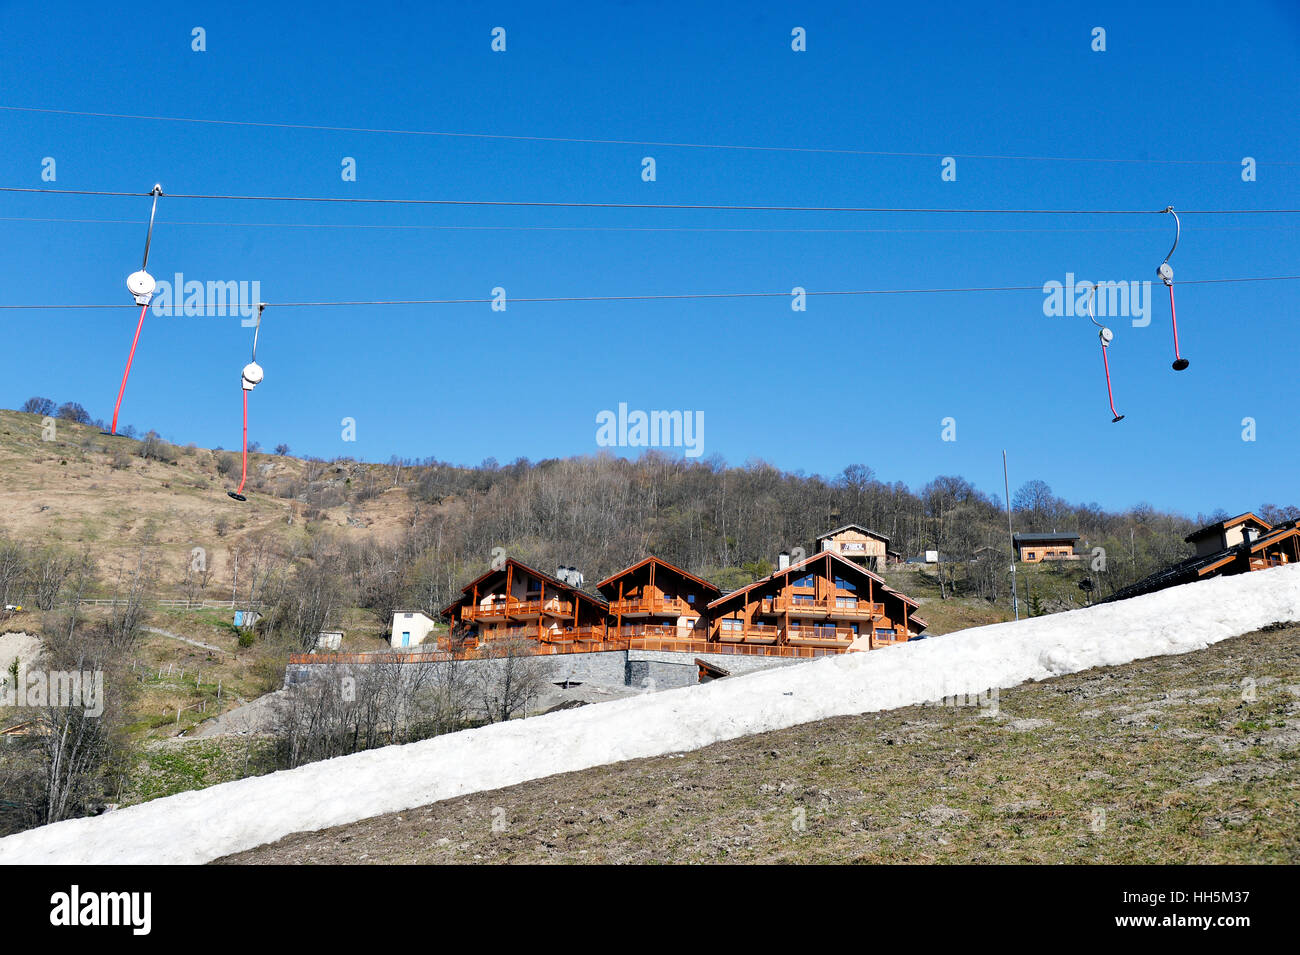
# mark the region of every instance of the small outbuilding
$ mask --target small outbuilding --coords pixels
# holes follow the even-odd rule
[[[435,629],[435,621],[421,611],[400,611],[394,612],[390,638],[390,645],[395,648],[404,648],[417,646],[423,643]]]

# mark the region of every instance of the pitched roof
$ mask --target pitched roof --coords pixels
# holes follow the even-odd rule
[[[593,586],[598,590],[626,575],[652,562],[686,578],[720,595],[722,590],[714,584],[660,558],[650,555],[638,562],[613,574]]]
[[[1035,542],[1057,541],[1062,540],[1076,540],[1080,539],[1080,534],[1064,532],[1058,533],[1054,532],[1050,533],[1033,532],[1029,533],[1013,534],[1013,541],[1030,543]]]
[[[462,595],[440,611],[440,616],[444,616],[465,600],[479,583],[498,573],[504,573],[506,565],[513,565],[537,577],[543,581],[578,597],[585,598],[598,606],[607,606],[607,601],[602,595],[577,588],[514,558],[507,558],[501,568],[492,568],[474,579],[462,588]]]
[[[1255,552],[1293,535],[1300,536],[1300,528],[1295,521],[1278,525],[1253,542],[1246,542],[1205,555],[1191,557],[1156,572],[1106,598],[1102,602],[1126,599],[1185,583],[1189,583],[1214,573],[1241,555]],[[1247,514],[1219,523],[1231,526],[1252,515]]]
[[[868,577],[879,585],[879,590],[884,594],[896,597],[912,608],[919,607],[918,603],[914,600],[888,586],[881,577],[858,564],[843,557],[832,551],[819,551],[788,567],[775,571],[766,577],[723,595],[708,604],[708,609],[713,609],[729,599],[770,583],[779,576],[786,575],[815,561],[829,558],[838,563],[851,572]]]
[[[1221,533],[1227,529],[1247,521],[1252,521],[1258,524],[1266,530],[1272,529],[1272,525],[1258,517],[1252,512],[1245,512],[1234,517],[1204,526],[1185,537],[1185,542],[1192,543],[1216,533]]]
[[[818,535],[815,540],[820,541],[833,536],[846,530],[855,530],[884,541],[887,545],[891,538],[872,530],[864,527],[855,523],[850,523]]]

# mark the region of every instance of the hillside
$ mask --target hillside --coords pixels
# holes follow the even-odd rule
[[[919,706],[827,720],[708,746],[700,750],[620,763],[452,799],[317,832],[301,833],[219,861],[230,864],[755,863],[1014,863],[1019,864],[1300,863],[1300,626],[1238,636],[1201,651],[1091,670],[1003,690],[992,707]],[[1255,700],[1243,701],[1242,679],[1254,680]]]
[[[1,535],[32,549],[48,545],[94,558],[98,573],[96,596],[108,596],[124,569],[146,556],[152,593],[158,598],[248,599],[250,579],[237,576],[235,556],[266,560],[281,578],[308,561],[330,568],[341,584],[340,605],[362,607],[382,622],[398,604],[438,611],[500,551],[540,568],[574,564],[593,582],[652,553],[730,590],[769,574],[779,552],[809,546],[817,533],[851,520],[888,536],[896,552],[906,555],[936,548],[945,558],[941,566],[890,569],[891,586],[937,606],[925,608],[934,634],[1011,617],[1005,516],[999,503],[958,476],[941,476],[918,490],[880,480],[869,466],[852,465],[833,478],[784,473],[758,460],[732,468],[717,460],[689,461],[651,451],[635,461],[606,456],[460,467],[428,459],[380,464],[251,453],[247,503],[233,502],[224,492],[238,482],[238,453],[171,444],[159,438],[106,437],[93,427],[59,420],[54,441],[42,440],[42,419],[36,415],[0,410]],[[1195,524],[1185,516],[1158,513],[1143,504],[1121,514],[1057,499],[1042,481],[1028,481],[1016,494],[1016,529],[1075,527],[1089,547],[1106,550],[1105,570],[1093,570],[1091,558],[1065,566],[1025,566],[1019,581],[1023,616],[1033,595],[1048,613],[1084,605],[1080,579],[1089,576],[1099,598],[1187,554],[1183,537]],[[188,572],[195,548],[202,548],[207,572],[198,577]]]
[[[239,480],[238,454],[162,443],[153,459],[142,457],[142,441],[102,435],[96,427],[59,420],[53,441],[42,440],[42,419],[36,415],[0,410],[1,531],[33,547],[52,544],[90,553],[105,576],[144,547],[158,563],[161,596],[180,596],[178,583],[194,547],[203,547],[213,571],[209,597],[229,596],[231,549],[261,533],[272,532],[283,542],[303,541],[312,522],[353,538],[392,539],[410,524],[411,506],[404,491],[377,494],[364,501],[345,499],[340,489],[377,479],[383,468],[344,460],[330,465],[260,452],[249,456],[250,487],[261,489],[241,505],[225,495]],[[233,479],[219,470],[225,456],[234,459]]]
[[[271,843],[295,832],[329,828],[462,796],[618,762],[699,750],[709,745],[840,717],[879,713],[931,700],[991,692],[1094,668],[1119,666],[1144,657],[1185,654],[1276,623],[1300,624],[1300,567],[1293,566],[1181,586],[1130,600],[1016,623],[995,625],[869,653],[841,655],[754,674],[456,732],[401,746],[390,746],[156,800],[92,818],[72,819],[0,839],[0,862],[201,862]],[[1269,711],[1272,724],[1294,737],[1286,707]],[[1191,697],[1199,705],[1215,694],[1201,687]],[[1256,688],[1272,685],[1247,667]],[[1069,729],[1087,747],[1091,733]],[[1251,711],[1245,729],[1265,714]]]

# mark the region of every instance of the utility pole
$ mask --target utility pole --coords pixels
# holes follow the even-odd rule
[[[1016,585],[1016,557],[1012,527],[1009,493],[1009,482],[1007,468],[1007,458],[1005,448],[1003,452],[1004,474],[1004,489],[1006,497],[1006,508],[1008,523],[1009,542],[1011,547],[1011,588],[1013,599],[1013,608],[1016,621],[1019,621],[1018,597]]]

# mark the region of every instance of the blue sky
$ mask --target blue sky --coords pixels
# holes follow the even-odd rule
[[[1175,374],[1165,289],[1156,283],[1149,327],[1114,318],[1110,357],[1121,424],[1111,424],[1096,337],[1086,318],[1044,316],[1042,284],[1067,278],[1150,281],[1173,240],[1169,216],[993,216],[323,205],[162,199],[149,266],[156,277],[259,282],[266,302],[487,297],[499,285],[513,297],[1034,285],[1030,292],[815,298],[798,314],[786,298],[534,304],[268,310],[258,354],[267,378],[250,399],[251,438],[301,454],[439,458],[461,463],[596,453],[596,414],[619,407],[703,411],[706,453],[832,476],[854,461],[914,486],[940,473],[960,473],[989,492],[1000,490],[1001,448],[1009,450],[1013,485],[1038,476],[1067,498],[1120,508],[1144,501],[1190,513],[1294,502],[1298,282],[1177,286],[1180,336],[1191,369]],[[328,3],[306,18],[287,5],[139,5],[127,19],[100,5],[0,3],[0,105],[261,122],[580,138],[820,147],[939,155],[910,157],[519,141],[203,125],[0,110],[0,186],[145,192],[158,180],[169,193],[959,208],[1256,209],[1300,207],[1297,63],[1300,17],[1293,3],[1026,5],[1018,11],[929,4],[877,10],[854,4],[694,5],[619,3],[571,13],[509,4],[383,9]],[[136,317],[123,282],[139,265],[148,200],[0,193],[0,275],[4,303],[123,303],[121,310],[8,312],[0,404],[14,408],[33,393],[77,402],[109,419]],[[237,318],[148,316],[121,420],[185,443],[238,446],[240,373],[251,341]],[[1184,216],[1176,280],[1300,274],[1297,216]],[[958,158],[956,182],[941,181],[940,155],[1024,155],[1219,162],[1105,163]],[[1241,181],[1243,156],[1259,161],[1257,182]],[[793,27],[807,29],[807,52],[790,50]],[[642,157],[655,157],[657,181],[641,181]],[[490,51],[495,26],[506,28],[507,52]],[[342,181],[342,157],[357,159],[357,181]],[[41,182],[43,158],[56,159],[57,181]],[[192,28],[206,29],[206,52],[191,50]],[[1095,26],[1106,29],[1106,52],[1089,48]],[[342,418],[356,419],[356,442],[342,441]],[[1256,441],[1241,440],[1245,417],[1256,419]],[[956,419],[956,441],[940,438],[946,417]]]

